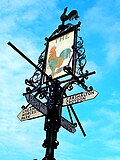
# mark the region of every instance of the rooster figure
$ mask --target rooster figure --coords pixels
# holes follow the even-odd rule
[[[76,10],[72,10],[67,16],[66,13],[68,8],[67,6],[64,10],[64,11],[60,18],[63,24],[64,24],[64,22],[68,20],[72,20],[75,19],[75,21],[78,17],[79,19],[78,12]]]
[[[60,54],[58,58],[57,55],[56,50],[56,46],[53,46],[50,50],[50,52],[48,60],[48,64],[50,69],[51,69],[52,73],[51,74],[53,78],[54,76],[54,75],[62,71],[63,69],[63,67],[61,67],[65,59],[67,59],[69,57],[70,58],[71,49],[69,48],[64,49]],[[56,69],[57,67],[57,71]]]

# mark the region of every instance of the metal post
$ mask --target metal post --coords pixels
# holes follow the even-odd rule
[[[61,101],[59,101],[60,93],[60,86],[58,82],[59,81],[55,81],[55,83],[52,83],[50,87],[51,92],[49,93],[50,95],[49,94],[48,105],[48,113],[45,119],[45,125],[44,129],[46,132],[46,139],[44,140],[43,147],[46,148],[46,153],[44,158],[42,159],[45,160],[55,160],[54,155],[54,149],[57,149],[57,147],[59,144],[59,142],[57,140],[57,134],[59,130],[60,126],[61,112]]]

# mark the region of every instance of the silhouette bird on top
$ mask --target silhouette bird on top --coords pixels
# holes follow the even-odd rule
[[[64,24],[65,21],[70,20],[76,19],[75,20],[78,18],[79,18],[77,10],[72,10],[67,16],[66,13],[68,8],[67,6],[64,10],[64,11],[60,18],[63,24]]]

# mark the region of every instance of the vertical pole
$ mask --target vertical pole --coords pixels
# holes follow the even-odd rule
[[[46,116],[45,121],[45,125],[44,129],[46,132],[46,140],[45,138],[43,145],[42,145],[45,149],[46,147],[46,152],[45,157],[41,160],[57,160],[54,157],[54,149],[57,149],[57,147],[59,144],[59,142],[57,140],[57,134],[59,130],[60,126],[61,112],[61,102],[59,101],[60,93],[60,86],[56,80],[54,84],[53,82],[49,87],[50,87],[49,100],[48,100],[49,102],[47,108],[48,106],[48,114]]]

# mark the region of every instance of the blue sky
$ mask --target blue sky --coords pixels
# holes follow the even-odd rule
[[[21,110],[21,106],[27,102],[22,95],[26,87],[24,83],[24,79],[31,77],[35,69],[30,65],[10,48],[7,44],[8,41],[11,41],[36,63],[40,54],[44,49],[44,38],[49,36],[57,27],[61,23],[59,18],[62,13],[64,8],[67,6],[69,11],[76,8],[80,14],[81,28],[79,35],[83,37],[88,62],[86,66],[90,71],[96,70],[96,75],[90,77],[86,84],[91,85],[100,93],[95,99],[79,104],[75,104],[74,107],[88,136],[84,137],[78,127],[75,134],[70,133],[62,128],[59,133],[58,138],[60,144],[55,152],[55,158],[58,160],[107,160],[120,160],[120,84],[119,86],[120,78],[119,73],[120,67],[119,63],[120,59],[120,1],[116,0],[98,0],[100,1],[92,0],[49,0],[51,1],[43,0],[20,0],[22,1],[14,0],[1,0],[0,3],[0,85],[1,83],[0,92],[0,159],[9,160],[32,160],[34,157],[40,160],[44,157],[45,151],[41,146],[45,137],[45,133],[43,129],[44,125],[44,118],[40,118],[29,121],[21,122],[17,119],[17,115]]]

